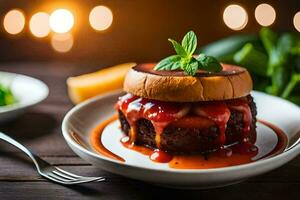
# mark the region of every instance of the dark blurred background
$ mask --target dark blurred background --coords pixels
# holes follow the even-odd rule
[[[199,45],[203,45],[229,35],[239,33],[256,33],[261,27],[254,17],[255,8],[262,3],[268,3],[276,10],[276,18],[274,22],[270,27],[279,31],[297,31],[293,23],[293,17],[300,9],[300,0],[294,0],[216,0],[212,1],[188,0],[105,0],[98,1],[94,0],[74,0],[70,1],[64,0],[1,0],[0,15],[1,19],[0,34],[0,61],[57,61],[94,63],[98,63],[102,65],[110,65],[130,61],[143,62],[156,61],[164,57],[172,52],[172,48],[166,39],[170,37],[179,40],[189,30],[193,30],[197,33]],[[46,37],[40,38],[35,37],[31,32],[29,26],[29,21],[34,14],[41,11],[50,14],[54,11],[60,8],[68,9],[74,15],[74,25],[69,33],[73,38],[73,45],[66,47],[61,46],[63,52],[59,52],[50,44],[55,34],[52,30]],[[231,4],[237,4],[243,7],[248,14],[248,22],[242,30],[233,30],[226,26],[223,20],[223,13],[225,8]],[[94,6],[104,5],[111,10],[113,15],[113,23],[105,30],[101,31],[97,31],[92,28],[89,22],[89,15]],[[25,25],[21,32],[14,35],[7,33],[3,25],[5,14],[13,9],[19,9],[25,14]],[[65,39],[61,39],[63,44]],[[13,23],[17,23],[13,19]]]

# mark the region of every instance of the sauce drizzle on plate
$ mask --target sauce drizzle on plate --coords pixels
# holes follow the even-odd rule
[[[96,127],[92,132],[90,140],[93,148],[99,153],[107,157],[120,161],[125,162],[125,161],[126,160],[121,157],[108,150],[103,144],[101,140],[102,133],[106,126],[110,124],[111,122],[115,121],[118,117],[119,116],[115,115],[110,118],[106,120]]]

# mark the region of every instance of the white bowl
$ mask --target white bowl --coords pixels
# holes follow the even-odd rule
[[[97,97],[78,105],[68,112],[63,121],[62,126],[63,136],[68,144],[76,154],[90,163],[104,170],[127,177],[168,187],[183,188],[187,189],[219,187],[239,182],[246,179],[269,171],[279,167],[297,156],[300,152],[299,136],[300,132],[300,107],[282,99],[258,92],[253,92],[252,94],[257,104],[258,118],[263,119],[274,124],[282,129],[288,135],[288,145],[285,151],[275,156],[269,157],[247,164],[221,168],[209,169],[196,169],[190,170],[172,169],[166,164],[155,163],[149,160],[148,157],[137,152],[127,149],[121,145],[119,141],[122,134],[117,127],[117,122],[112,123],[104,130],[102,140],[106,148],[118,155],[125,158],[126,162],[120,162],[106,157],[96,152],[92,147],[90,140],[90,134],[93,128],[102,121],[106,119],[115,112],[113,108],[118,96],[122,94],[121,92],[116,92]],[[269,130],[258,124],[258,135],[261,145],[268,145],[268,139],[262,139],[269,134]],[[76,133],[76,139],[72,134]]]
[[[16,103],[11,105],[5,106],[0,106],[0,123],[6,122],[14,119],[24,113],[25,110],[34,105],[40,102],[45,99],[48,95],[49,91],[48,87],[41,81],[31,77],[23,75],[12,73],[4,72],[0,72],[0,82],[3,83],[8,84],[10,87],[14,96],[16,97],[17,101]]]

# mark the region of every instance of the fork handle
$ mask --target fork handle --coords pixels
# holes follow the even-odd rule
[[[32,153],[24,146],[20,143],[15,140],[7,135],[1,132],[0,133],[0,139],[1,139],[12,145],[16,147],[22,151],[28,156],[31,158],[37,168],[39,169],[38,164],[36,160],[36,158],[37,156]]]

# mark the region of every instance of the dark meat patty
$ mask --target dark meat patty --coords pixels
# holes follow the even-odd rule
[[[161,135],[160,149],[163,150],[174,153],[201,153],[210,151],[221,147],[221,144],[217,140],[220,133],[218,128],[219,127],[213,124],[212,126],[204,128],[189,128],[177,127],[175,123],[167,126]],[[231,109],[231,113],[230,118],[227,124],[227,128],[225,133],[226,137],[226,145],[231,144],[245,140],[249,140],[251,143],[255,143],[256,137],[256,106],[252,98],[249,94],[247,97],[248,102],[252,115],[252,121],[249,134],[245,138],[243,130],[244,125],[243,122],[243,113],[239,111]],[[152,148],[157,148],[155,140],[155,131],[151,121],[142,118],[137,121],[137,136],[135,144],[140,145],[146,146]],[[119,110],[119,119],[121,123],[121,128],[124,133],[129,134],[130,126],[123,113]]]

